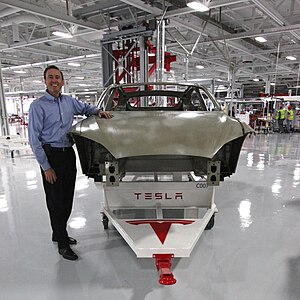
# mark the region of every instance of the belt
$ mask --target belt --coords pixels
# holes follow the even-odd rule
[[[72,150],[74,148],[70,147],[60,147],[62,148],[55,147],[51,147],[51,151],[56,152],[67,152]]]

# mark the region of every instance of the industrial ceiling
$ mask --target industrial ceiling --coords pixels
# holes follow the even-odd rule
[[[293,94],[298,93],[300,50],[300,0],[217,0],[205,1],[209,8],[208,12],[197,12],[186,5],[188,0],[103,0],[97,1],[77,0],[0,0],[0,53],[4,88],[7,95],[14,95],[20,92],[36,95],[45,88],[42,79],[43,69],[49,64],[55,64],[61,68],[65,75],[67,91],[73,94],[95,93],[102,91],[102,55],[101,44],[105,36],[129,28],[133,30],[146,22],[165,20],[165,46],[167,51],[176,54],[176,62],[171,63],[171,72],[165,75],[177,81],[192,80],[199,82],[214,80],[222,82],[233,80],[235,85],[244,89],[244,95],[248,97],[257,97],[259,92],[265,90],[266,82],[272,85],[270,91],[275,94],[286,93],[290,90]],[[68,39],[52,35],[56,30],[70,33],[73,37]],[[266,38],[264,42],[255,41],[257,36]],[[80,66],[70,66],[70,62],[80,63]],[[155,32],[150,41],[155,44]],[[200,70],[196,65],[205,67]],[[21,71],[27,73],[15,73]]]

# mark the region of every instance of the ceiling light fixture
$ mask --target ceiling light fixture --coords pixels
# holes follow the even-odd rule
[[[75,79],[82,80],[85,78],[80,76],[75,76]]]
[[[85,91],[81,92],[76,92],[76,95],[87,95],[85,94],[96,95],[97,93],[97,91]]]
[[[255,37],[255,40],[261,43],[263,43],[267,41],[264,37],[258,36],[259,37]]]
[[[196,65],[195,67],[199,69],[204,69],[204,66],[202,65]]]
[[[296,60],[297,58],[293,56],[286,56],[286,59],[289,60]]]
[[[64,38],[74,38],[72,37],[74,36],[69,33],[59,31],[55,31],[51,34]]]
[[[187,6],[191,8],[200,12],[205,12],[209,10],[209,8],[204,4],[198,1],[194,0],[195,1],[189,1],[187,2]]]
[[[80,63],[70,62],[69,61],[68,65],[78,67],[80,66]]]
[[[258,78],[254,78],[253,81],[258,82],[260,80]]]
[[[23,70],[14,70],[15,73],[21,74],[25,74],[27,72]]]

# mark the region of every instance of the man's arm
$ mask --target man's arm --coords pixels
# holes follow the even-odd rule
[[[28,131],[29,143],[36,158],[43,170],[47,170],[51,167],[49,163],[46,155],[41,143],[40,138],[43,126],[43,114],[42,110],[38,107],[31,105],[29,111]]]
[[[74,109],[75,114],[79,114],[87,116],[94,115],[96,115],[100,117],[100,118],[104,118],[108,119],[112,118],[112,114],[109,112],[103,111],[97,107],[96,106],[85,103],[79,100],[77,100],[73,98],[71,98]]]

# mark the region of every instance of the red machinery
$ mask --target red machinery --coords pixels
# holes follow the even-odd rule
[[[125,83],[134,83],[134,76],[131,75],[140,70],[141,67],[140,62],[140,47],[135,47],[131,49],[132,43],[128,40],[126,44],[124,45],[124,49],[117,50],[113,50],[114,63],[115,73],[115,83],[120,83],[122,79]],[[152,75],[156,68],[156,48],[149,42],[151,41],[146,41],[146,45],[149,54],[153,54],[148,56],[148,64],[150,67],[148,70],[148,78]],[[164,63],[164,67],[166,71],[170,71],[172,62],[176,61],[176,55],[172,54],[169,52],[165,52]],[[123,68],[118,68],[121,66]]]

